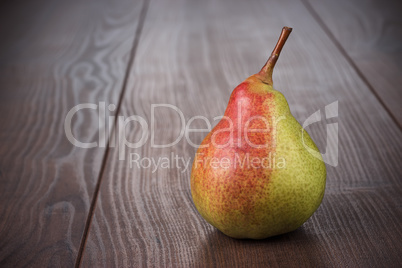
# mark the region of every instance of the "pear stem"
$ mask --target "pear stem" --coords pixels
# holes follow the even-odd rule
[[[277,43],[269,58],[258,74],[258,76],[262,81],[263,82],[268,84],[273,85],[272,77],[273,71],[273,70],[278,59],[281,51],[292,30],[292,28],[288,27],[283,27],[281,34]]]

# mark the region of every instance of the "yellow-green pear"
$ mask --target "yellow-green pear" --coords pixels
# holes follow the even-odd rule
[[[205,220],[230,237],[239,238],[261,239],[293,231],[302,225],[318,208],[324,196],[326,177],[326,168],[320,154],[312,155],[305,147],[319,151],[312,139],[291,114],[288,104],[283,94],[273,88],[272,75],[275,64],[292,28],[284,27],[278,42],[269,59],[260,72],[249,77],[233,90],[223,118],[205,138],[198,149],[193,163],[191,177],[191,193],[196,208]]]

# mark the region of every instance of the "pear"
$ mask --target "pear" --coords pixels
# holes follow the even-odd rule
[[[320,153],[312,155],[307,149],[308,147],[318,152],[317,147],[310,137],[292,115],[285,97],[273,88],[272,73],[280,53],[292,29],[284,26],[277,44],[268,60],[259,73],[249,77],[234,89],[223,117],[201,143],[194,158],[191,176],[191,193],[196,208],[205,220],[225,234],[234,238],[262,239],[292,231],[301,226],[318,208],[324,196],[326,177],[326,169]]]

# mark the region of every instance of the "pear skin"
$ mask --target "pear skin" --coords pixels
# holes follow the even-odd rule
[[[271,85],[273,69],[281,51],[292,29],[284,26],[278,43],[267,62],[258,74],[252,75],[235,88],[231,94],[227,108],[222,119],[205,138],[198,149],[193,163],[191,177],[191,193],[196,208],[205,220],[225,234],[234,238],[262,239],[292,231],[301,226],[318,208],[324,196],[326,177],[326,169],[323,160],[309,153],[305,146],[318,150],[312,139],[292,115],[285,97]]]

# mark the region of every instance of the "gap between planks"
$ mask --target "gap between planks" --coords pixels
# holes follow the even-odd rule
[[[363,73],[355,63],[353,59],[349,56],[348,52],[344,49],[342,45],[336,38],[329,28],[318,13],[308,1],[309,0],[301,0],[301,1],[313,18],[327,35],[332,42],[337,48],[347,61],[354,70],[359,77],[383,107],[388,114],[396,125],[402,132],[402,126],[389,108],[372,85],[371,84]]]
[[[148,8],[150,0],[143,0],[142,8],[141,8],[139,20],[135,33],[134,39],[129,59],[124,77],[124,79],[116,110],[116,116],[113,124],[111,133],[113,133],[116,128],[118,117],[121,107],[122,101],[126,91],[128,79],[135,57],[140,38]],[[81,241],[80,246],[76,260],[75,265],[76,268],[80,267],[87,239],[93,216],[97,201],[102,180],[105,168],[106,163],[108,159],[110,139],[108,139],[104,156],[103,157],[101,167],[93,196],[85,225],[85,227]]]

